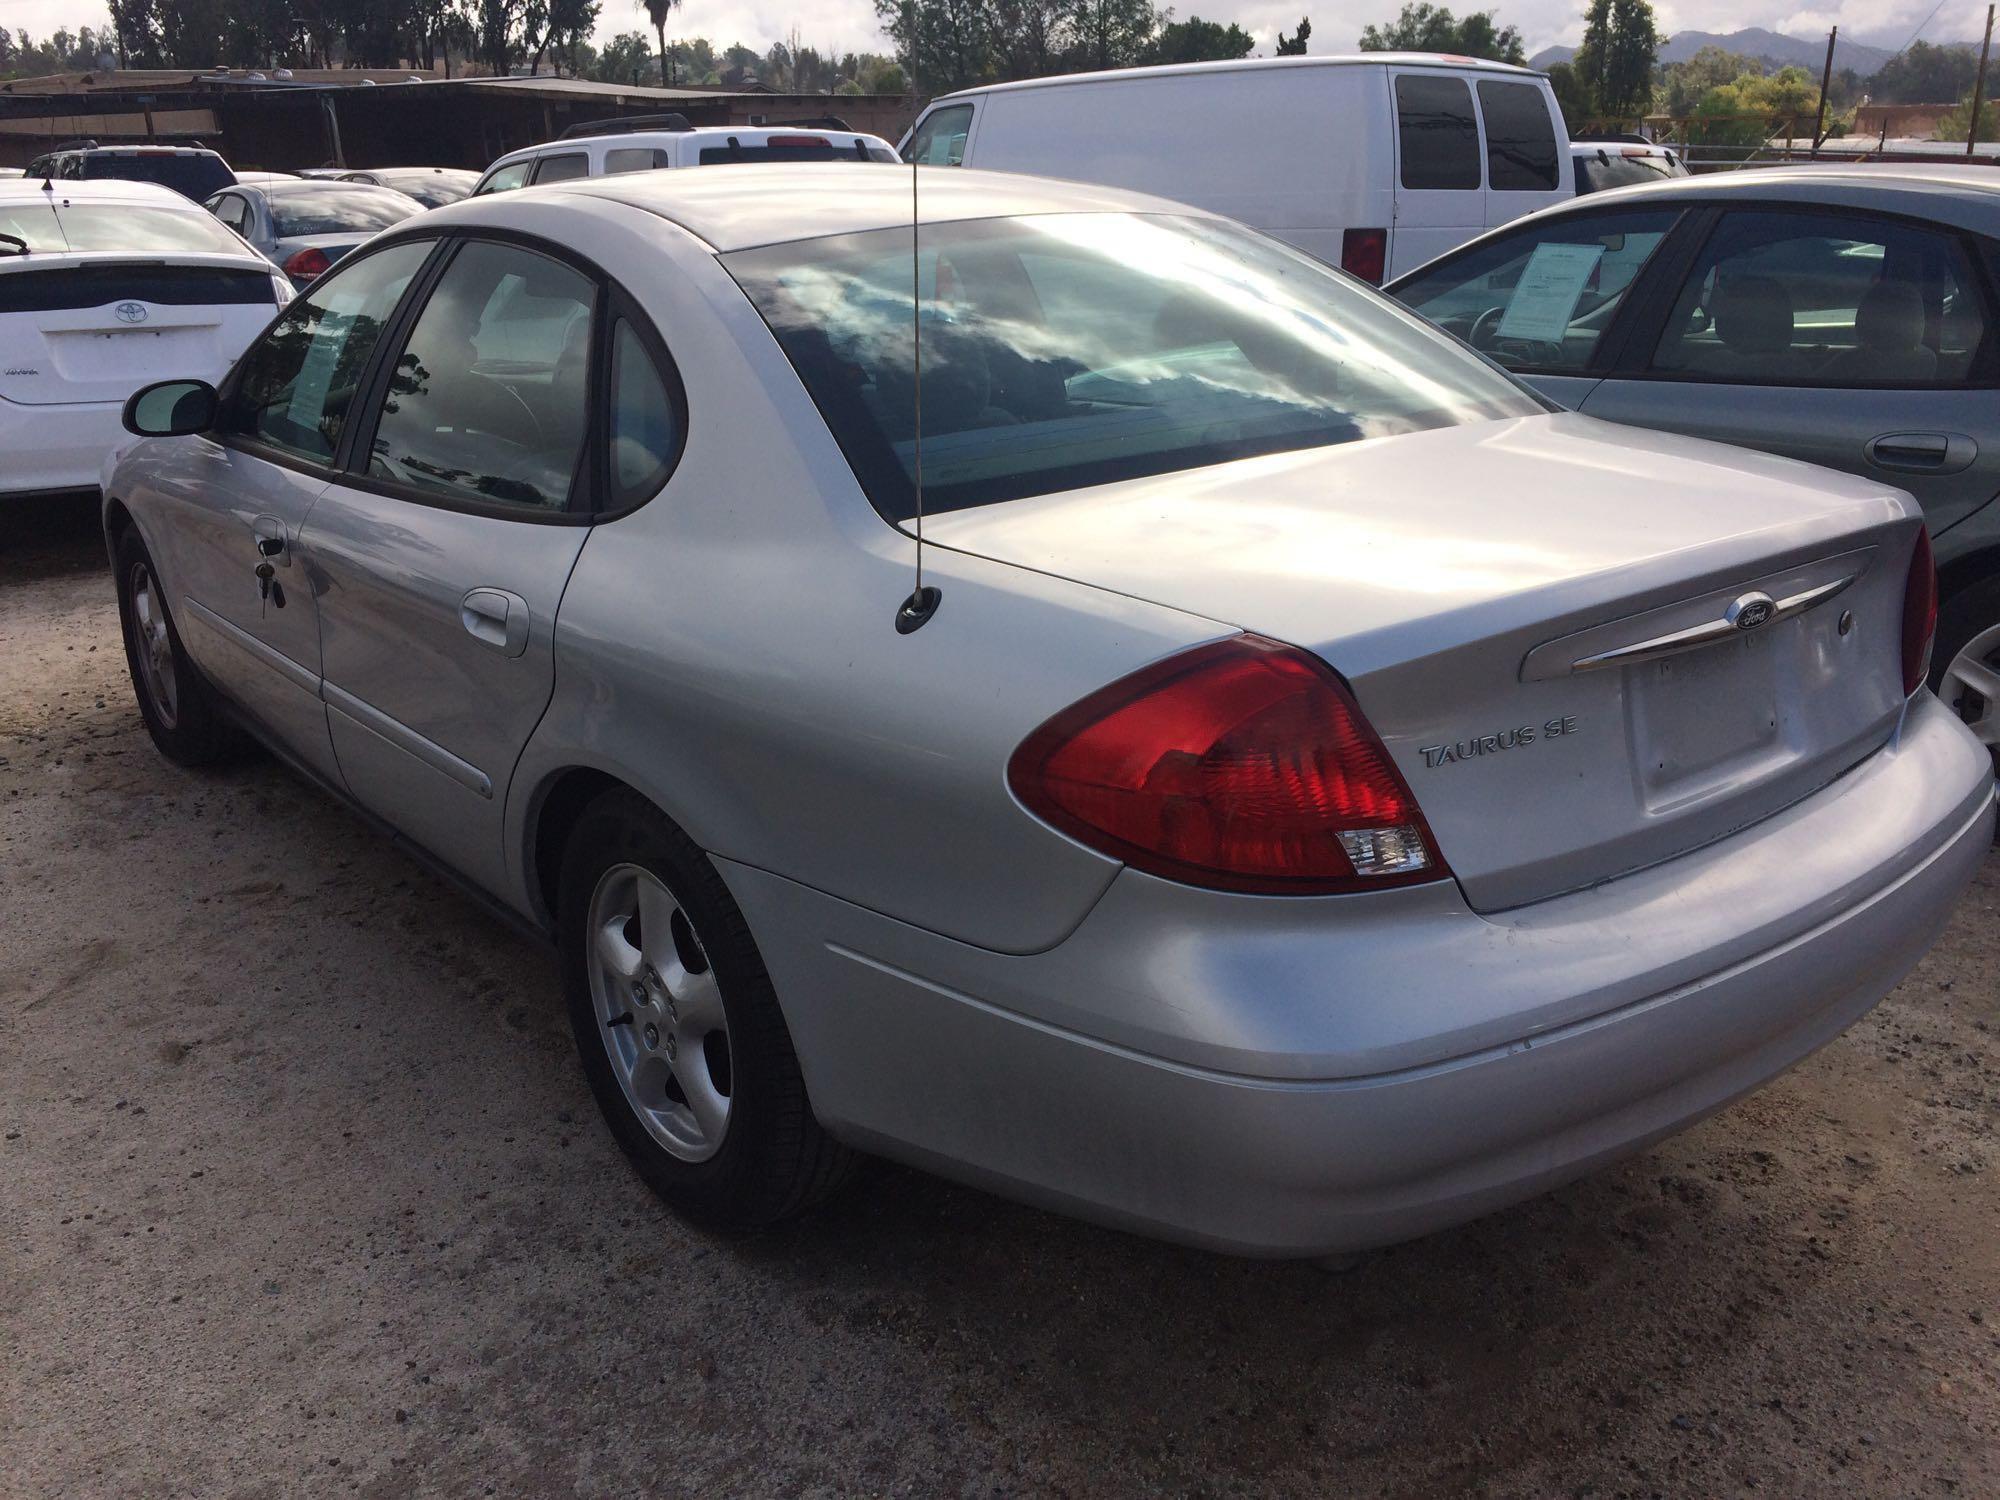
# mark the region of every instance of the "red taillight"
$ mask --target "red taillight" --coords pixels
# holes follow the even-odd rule
[[[282,268],[292,278],[299,281],[309,281],[326,271],[331,263],[325,253],[317,247],[309,247],[295,253],[283,263]]]
[[[1938,588],[1932,547],[1927,527],[1920,527],[1908,572],[1903,611],[1902,640],[1902,663],[1903,685],[1906,697],[1925,684],[1928,677],[1931,647],[1938,615]]]
[[[826,148],[829,143],[824,137],[805,135],[775,135],[768,137],[765,144],[769,147],[811,147]]]
[[[1387,230],[1380,228],[1350,228],[1343,232],[1341,263],[1342,269],[1373,285],[1381,285],[1385,274]]]
[[[1351,892],[1441,878],[1446,873],[1413,796],[1342,682],[1306,652],[1247,634],[1182,653],[1116,682],[1055,716],[1021,743],[1009,763],[1008,782],[1026,808],[1077,840],[1150,873],[1197,885],[1270,894]]]

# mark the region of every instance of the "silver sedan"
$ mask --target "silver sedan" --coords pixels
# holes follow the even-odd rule
[[[1537,1192],[1671,1132],[1773,1076],[1862,1016],[1922,955],[1992,840],[1994,783],[1984,751],[1922,684],[1936,592],[1919,511],[1890,486],[1562,413],[1382,296],[1229,221],[1108,190],[959,170],[922,173],[923,230],[913,245],[906,168],[755,167],[579,180],[446,206],[378,237],[290,306],[223,384],[156,385],[127,407],[138,442],[106,476],[104,514],[140,712],[161,751],[190,766],[226,756],[247,732],[557,946],[581,1060],[611,1128],[645,1179],[687,1214],[738,1229],[772,1223],[825,1197],[861,1150],[893,1156],[1104,1221],[1247,1254],[1320,1255],[1411,1236]]]
[[[410,195],[384,187],[301,178],[243,183],[212,195],[204,206],[288,275],[296,287],[304,287],[346,253],[380,231],[424,210],[425,205]]]
[[[1388,291],[1460,335],[1560,403],[1595,417],[1732,442],[1906,487],[1922,504],[1935,542],[1943,598],[1933,685],[2000,756],[2000,504],[2000,199],[2000,184],[1985,167],[1826,165],[1727,173],[1616,190],[1515,222],[1399,279]]]

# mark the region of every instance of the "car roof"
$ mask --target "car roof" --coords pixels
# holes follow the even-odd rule
[[[672,221],[719,252],[861,231],[903,227],[910,223],[913,172],[919,179],[918,199],[923,223],[1067,212],[1147,212],[1212,218],[1201,210],[1124,190],[1018,174],[941,167],[916,169],[892,163],[740,164],[726,170],[637,172],[586,178],[472,198],[431,211],[426,224],[489,222],[504,226],[511,204],[548,195],[629,205]]]
[[[152,182],[117,179],[62,179],[45,191],[43,183],[49,179],[38,176],[0,180],[0,201],[17,202],[50,198],[80,203],[91,202],[138,204],[201,211],[200,206],[173,189]]]
[[[1424,67],[1482,71],[1529,77],[1544,76],[1539,70],[1492,60],[1442,53],[1385,51],[1335,55],[1252,58],[1159,65],[1031,78],[970,88],[940,96],[933,103],[987,94],[1088,83],[1141,80],[1154,77],[1204,75],[1275,68],[1381,66]]]
[[[1708,204],[1731,198],[1835,205],[1950,217],[1956,222],[1979,221],[1994,233],[1994,217],[2000,214],[2000,176],[1989,167],[1918,164],[1825,162],[1712,173],[1605,190],[1543,212],[1558,213],[1582,207],[1599,208],[1622,202],[1640,203],[1664,198]]]
[[[733,138],[749,144],[758,144],[774,136],[815,135],[843,143],[858,140],[894,149],[886,139],[866,132],[809,125],[741,126],[701,126],[684,129],[653,129],[625,132],[609,128],[617,122],[607,121],[604,135],[580,135],[519,148],[497,157],[485,171],[511,162],[547,154],[578,151],[594,142],[611,143],[614,147],[663,145],[675,141],[713,141]]]

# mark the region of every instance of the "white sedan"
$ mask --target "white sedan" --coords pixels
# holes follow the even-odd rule
[[[124,181],[70,181],[51,186],[28,179],[0,181],[0,456],[0,500],[95,489],[109,453],[130,441],[119,420],[126,397],[154,380],[193,369],[218,380],[293,293],[285,277],[195,203],[162,186]]]

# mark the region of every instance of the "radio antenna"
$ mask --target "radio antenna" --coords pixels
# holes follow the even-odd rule
[[[915,543],[915,584],[912,594],[898,606],[894,624],[898,634],[909,634],[920,628],[934,615],[941,600],[941,590],[923,583],[924,511],[922,448],[923,441],[921,335],[922,296],[919,232],[918,160],[913,148],[910,164],[911,180],[911,235],[912,343],[914,439],[913,444],[913,476]]]

